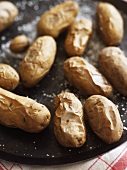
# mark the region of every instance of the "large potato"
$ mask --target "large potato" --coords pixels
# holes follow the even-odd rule
[[[10,66],[11,65],[4,64],[0,64],[0,87],[1,87],[7,90],[14,90],[17,86],[19,83],[19,76],[15,69]]]
[[[57,38],[61,32],[67,28],[68,26],[72,24],[74,20],[78,13],[78,8],[79,8],[77,3],[71,0],[67,1],[57,5],[44,13],[41,17],[39,21],[37,27],[39,36],[40,35],[49,35],[55,38]]]
[[[121,138],[123,130],[123,126],[118,109],[117,108],[114,103],[107,99],[106,97],[98,95],[94,95],[90,97],[86,100],[84,107],[85,111],[85,115],[86,114],[91,127],[96,134],[104,141],[110,144],[115,142],[119,140]]]
[[[8,1],[1,1],[0,4],[0,31],[2,31],[8,27],[13,23],[15,19],[18,14],[18,10],[16,6],[12,3]]]
[[[64,92],[58,95],[57,95],[54,101],[56,112],[55,110],[54,123],[54,132],[57,139],[62,146],[69,147],[79,147],[83,145],[85,143],[86,139],[86,132],[84,122],[84,117],[83,108],[81,103],[76,96],[72,93],[66,92]]]
[[[48,109],[43,105],[27,97],[24,97],[16,95],[12,93],[1,88],[0,89],[0,124],[1,124],[5,126],[15,128],[19,128],[27,132],[36,133],[41,131],[49,124],[50,118],[50,113]]]
[[[77,56],[77,55],[79,56],[83,54],[86,48],[89,41],[90,37],[92,33],[92,24],[91,20],[85,18],[80,20],[76,22],[75,22],[70,26],[65,42],[65,49],[68,55],[68,56],[72,57],[70,56]]]
[[[111,96],[112,94],[112,87],[99,71],[93,66],[86,61],[85,59],[78,57],[72,57],[68,59],[64,62],[64,72],[66,77],[70,83],[84,94],[91,95],[96,94],[100,94],[106,96]]]
[[[100,68],[102,72],[109,81],[117,91],[121,94],[125,96],[127,95],[127,59],[122,51],[117,47],[107,47],[103,49],[102,50],[99,55],[99,62]]]
[[[123,20],[118,10],[112,5],[108,3],[104,2],[100,2],[98,5],[97,11],[98,23],[100,31],[102,35],[102,37],[107,45],[117,45],[122,41],[124,29],[123,26]]]
[[[23,84],[27,87],[32,87],[36,85],[49,71],[54,61],[56,53],[56,43],[54,39],[50,36],[43,36],[41,37],[40,37],[36,40],[35,41],[30,47],[27,52],[21,64],[20,69],[20,74]]]

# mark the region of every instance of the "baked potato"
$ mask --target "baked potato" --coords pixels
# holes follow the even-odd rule
[[[49,10],[44,13],[41,17],[37,25],[37,30],[39,35],[49,35],[55,38],[57,38],[61,32],[68,28],[73,22],[78,13],[79,7],[77,3],[72,0],[68,0],[70,1],[66,1],[55,6]]]
[[[18,9],[12,2],[6,1],[1,1],[0,4],[0,32],[4,30],[10,26],[14,21],[18,14]]]
[[[92,21],[88,19],[84,18],[80,20],[75,22],[70,26],[67,36],[65,40],[65,49],[69,57],[76,56],[81,56],[84,52],[86,48],[92,33]]]
[[[19,75],[15,69],[9,65],[7,64],[0,63],[0,87],[1,87],[7,90],[11,90],[9,91],[13,90],[18,86],[19,82]]]
[[[102,49],[99,55],[99,62],[100,70],[103,74],[108,80],[117,91],[121,94],[125,96],[127,95],[127,59],[121,49],[117,47],[107,47],[103,49]]]
[[[56,137],[56,138],[61,145],[65,147],[79,147],[83,145],[85,143],[86,139],[86,133],[84,121],[84,117],[83,108],[81,103],[77,97],[72,93],[68,92],[63,92],[56,96],[56,97],[54,101],[55,110],[54,123],[54,133]]]
[[[112,4],[105,2],[100,2],[98,5],[97,11],[97,15],[98,25],[100,31],[103,39],[104,41],[108,46],[113,45],[117,45],[121,43],[123,37],[124,31],[124,26],[123,19],[121,15],[117,9]]]
[[[56,43],[54,39],[50,36],[43,36],[38,38],[37,38],[34,43],[30,46],[21,63],[20,70],[20,74],[23,85],[27,87],[32,87],[36,85],[49,71],[54,61],[56,53]]]
[[[100,95],[93,95],[86,100],[84,106],[85,114],[87,117],[90,125],[92,129],[97,135],[99,137],[104,141],[109,144],[116,142],[121,138],[123,130],[123,126],[118,109],[117,108],[114,103],[105,97]]]
[[[94,66],[89,63],[84,59],[80,57],[76,56],[77,57],[72,57],[68,59],[64,62],[64,72],[65,76],[70,83],[82,93],[86,95],[100,94],[108,97],[112,95],[113,91],[112,87],[104,77]]]
[[[27,132],[33,133],[37,133],[42,131],[43,129],[47,127],[50,121],[50,117],[51,117],[50,113],[46,106],[45,106],[42,104],[38,103],[35,101],[27,97],[20,96],[8,91],[1,88],[0,89],[0,124],[1,124],[8,127],[15,128],[19,128]]]

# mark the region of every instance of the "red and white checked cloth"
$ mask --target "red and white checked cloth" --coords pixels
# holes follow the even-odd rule
[[[56,166],[36,166],[28,165],[18,164],[10,162],[2,161],[1,159],[0,164],[0,170],[127,170],[127,142],[126,142],[121,145],[113,150],[94,159],[87,161],[81,161],[81,162],[68,165]]]

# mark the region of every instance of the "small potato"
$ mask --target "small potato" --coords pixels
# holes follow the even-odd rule
[[[15,53],[20,53],[25,51],[28,47],[30,43],[28,39],[29,38],[24,35],[20,35],[18,36],[17,36],[11,41],[10,46],[10,50]]]
[[[69,57],[78,55],[79,56],[83,54],[86,48],[89,41],[90,37],[92,33],[92,22],[88,19],[85,18],[83,19],[73,23],[70,27],[65,41],[65,49]]]
[[[50,113],[48,109],[43,105],[27,97],[18,96],[18,95],[12,93],[1,88],[0,89],[0,124],[1,124],[8,127],[15,128],[19,128],[27,132],[33,133],[37,133],[41,131],[49,124],[50,120]]]
[[[8,27],[13,23],[15,19],[18,14],[18,10],[16,6],[12,3],[8,1],[1,1],[0,4],[0,32],[7,28]]]
[[[32,87],[36,85],[49,71],[54,61],[56,53],[56,43],[54,39],[50,36],[42,36],[44,37],[39,37],[30,47],[27,52],[21,64],[20,69],[20,74],[22,81],[23,85],[27,87]]]
[[[117,47],[107,47],[103,49],[102,50],[99,55],[99,61],[100,69],[105,76],[117,91],[121,94],[125,96],[127,95],[127,59],[122,51]]]
[[[85,111],[85,113],[87,116],[89,122],[92,129],[101,139],[107,143],[111,144],[112,143],[116,142],[121,138],[123,130],[123,126],[118,109],[117,108],[114,103],[109,100],[105,97],[98,95],[94,95],[90,97],[86,100],[84,107]]]
[[[55,100],[54,101],[56,112],[55,110],[54,123],[54,132],[57,139],[60,144],[65,147],[80,147],[85,143],[86,139],[86,133],[84,121],[84,117],[83,108],[81,103],[76,96],[72,93],[67,92],[63,92],[56,96]]]
[[[14,90],[17,86],[19,83],[19,76],[15,69],[10,66],[11,65],[4,64],[0,64],[0,87],[1,87],[7,90]]]
[[[78,57],[72,57],[68,59],[64,62],[64,72],[66,77],[71,84],[84,94],[91,95],[96,94],[100,94],[108,97],[112,95],[112,87],[103,76],[95,67],[88,63],[85,59]]]
[[[112,5],[108,3],[104,2],[100,2],[98,5],[97,11],[98,23],[100,31],[102,35],[103,40],[104,40],[107,45],[119,45],[117,44],[121,43],[123,36],[124,30],[123,25],[123,21],[122,17],[117,9]]]
[[[77,3],[71,0],[69,0],[67,1],[57,5],[44,13],[41,17],[39,21],[37,27],[39,36],[40,35],[49,35],[55,38],[57,38],[61,32],[65,30],[68,26],[72,24],[74,20],[78,13],[78,10],[79,8]]]

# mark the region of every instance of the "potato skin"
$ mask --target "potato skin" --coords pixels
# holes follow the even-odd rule
[[[10,50],[15,53],[19,53],[23,52],[27,49],[30,44],[30,43],[27,36],[23,35],[19,35],[15,37],[14,38],[11,42],[10,45]]]
[[[87,95],[101,94],[102,95],[107,96],[107,97],[112,95],[112,91],[113,91],[112,87],[99,71],[93,66],[90,64],[84,59],[80,57],[72,57],[68,59],[64,62],[64,73],[68,81],[75,87],[84,94]]]
[[[1,62],[0,67],[0,87],[1,87],[7,90],[11,90],[10,91],[15,89],[19,83],[19,76],[15,69],[9,65],[5,64],[2,64]]]
[[[107,45],[119,45],[117,44],[121,43],[123,36],[124,30],[123,25],[123,21],[122,17],[117,9],[112,5],[108,3],[104,2],[100,2],[98,5],[97,11],[98,25],[100,29],[100,31],[102,35],[103,40],[104,40]]]
[[[121,138],[123,130],[123,126],[118,109],[117,108],[114,103],[106,98],[106,97],[98,95],[94,95],[90,97],[86,100],[84,107],[85,113],[87,116],[89,122],[92,129],[101,139],[107,143],[111,144],[112,143],[116,142]]]
[[[125,96],[127,95],[127,59],[124,54],[121,50],[120,48],[116,47],[107,47],[103,49],[102,49],[99,55],[99,61],[100,69],[105,76],[117,91],[121,94]]]
[[[25,97],[19,96],[13,93],[8,91],[1,88],[0,89],[0,124],[1,124],[8,127],[15,128],[19,128],[27,132],[33,133],[37,133],[41,131],[49,124],[50,120],[50,113],[48,109],[43,105],[27,97]]]
[[[8,27],[13,23],[15,19],[18,14],[18,10],[16,6],[12,3],[8,1],[1,1],[0,4],[0,32],[7,28]]]
[[[89,41],[90,37],[92,33],[92,21],[88,19],[85,18],[80,20],[76,22],[75,22],[70,26],[65,42],[65,49],[68,55],[68,56],[72,57],[70,56],[77,56],[77,55],[79,56],[83,54],[86,48]]]
[[[20,69],[20,74],[22,81],[23,85],[27,87],[32,87],[36,85],[49,71],[54,61],[56,53],[56,43],[54,39],[50,36],[44,36],[37,38],[34,43],[30,46],[21,64]]]
[[[78,10],[79,8],[77,3],[71,0],[64,2],[57,5],[52,8],[48,11],[45,12],[41,17],[39,21],[37,26],[38,34],[41,35],[49,35],[55,38],[57,38],[61,32],[67,28],[68,28],[68,26],[72,24],[74,20],[78,13]]]
[[[83,108],[81,103],[76,96],[72,93],[67,92],[63,92],[56,96],[55,101],[54,99],[55,110],[56,108],[54,119],[54,133],[58,141],[62,146],[67,147],[80,147],[85,143],[86,139],[86,133],[84,121],[84,117]]]

